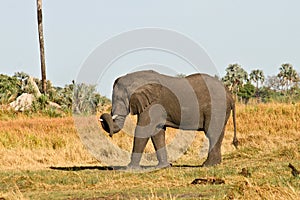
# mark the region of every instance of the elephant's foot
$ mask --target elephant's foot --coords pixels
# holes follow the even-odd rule
[[[207,160],[200,166],[203,167],[208,167],[217,165],[221,163],[221,161],[207,161]]]
[[[205,167],[214,166],[220,164],[221,162],[221,158],[207,158],[206,161],[200,166]]]
[[[126,170],[130,170],[128,171],[133,170],[142,170],[143,169],[139,164],[135,164],[129,163],[126,168]]]
[[[214,166],[220,164],[222,160],[221,151],[220,145],[215,145],[209,152],[206,160],[205,161],[202,165],[202,167]]]
[[[172,165],[168,162],[162,162],[164,163],[161,162],[159,163],[158,164],[155,168],[157,169],[170,168],[171,166]]]
[[[139,165],[142,155],[142,153],[132,153],[131,157],[131,161],[127,166],[127,170],[140,170],[143,168]]]
[[[159,162],[157,166],[156,165],[156,169],[157,167],[158,169],[171,167],[170,163],[167,160],[167,152],[165,147],[162,148],[156,151],[157,158]]]
[[[221,151],[218,149],[213,149],[211,152],[210,151],[206,160],[202,165],[202,167],[214,166],[220,164],[222,160],[221,157]]]

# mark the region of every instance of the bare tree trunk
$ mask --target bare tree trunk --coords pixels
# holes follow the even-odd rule
[[[38,29],[39,36],[40,54],[41,69],[42,81],[42,93],[45,94],[46,94],[46,66],[45,62],[44,45],[43,29],[42,16],[42,0],[37,0],[37,11]]]

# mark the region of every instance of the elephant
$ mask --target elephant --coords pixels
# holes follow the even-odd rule
[[[209,143],[208,155],[202,166],[213,166],[221,163],[221,145],[224,135],[225,127],[232,110],[234,130],[233,143],[237,149],[238,141],[236,134],[235,102],[231,94],[223,84],[215,77],[202,73],[197,73],[184,77],[174,77],[162,74],[152,70],[144,70],[127,74],[116,79],[113,86],[112,101],[112,108],[111,113],[104,113],[100,117],[101,124],[104,130],[112,136],[123,128],[126,116],[130,114],[137,115],[137,123],[135,128],[131,160],[127,167],[131,169],[141,168],[140,163],[142,154],[150,137],[153,144],[158,162],[157,168],[163,168],[172,166],[167,159],[167,154],[165,138],[165,132],[167,127],[184,130],[204,131]]]

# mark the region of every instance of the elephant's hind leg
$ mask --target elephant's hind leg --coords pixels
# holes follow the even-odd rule
[[[208,156],[206,160],[202,165],[203,166],[213,166],[221,163],[222,160],[221,155],[221,145],[223,140],[225,129],[224,131],[224,127],[220,134],[216,134],[206,133],[206,137],[207,136],[209,141],[209,145]]]

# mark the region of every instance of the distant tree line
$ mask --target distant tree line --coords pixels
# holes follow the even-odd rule
[[[77,113],[79,114],[94,113],[109,104],[110,100],[98,93],[96,89],[96,85],[89,85],[82,83],[77,83],[73,82],[62,87],[56,87],[52,85],[51,81],[46,81],[46,91],[42,94],[36,95],[36,89],[29,84],[28,85],[29,75],[23,72],[18,72],[11,76],[0,74],[0,106],[7,105],[24,93],[34,94],[36,97],[30,112],[36,112],[45,111],[55,115],[50,103],[53,102],[59,105],[60,112],[67,113]],[[252,70],[249,74],[244,70],[240,64],[234,63],[236,64],[229,64],[225,70],[226,72],[225,76],[221,78],[224,84],[232,93],[236,100],[246,104],[251,100],[256,103],[277,102],[300,102],[300,76],[290,63],[285,63],[280,66],[276,75],[265,77],[263,71],[259,69]],[[42,91],[42,81],[34,77],[33,79],[37,86],[39,91]],[[178,77],[185,77],[185,74],[179,74]]]
[[[282,64],[279,68],[278,74],[266,77],[265,76],[262,70],[257,69],[253,70],[248,74],[242,67],[242,66],[236,63],[237,64],[230,64],[226,69],[226,73],[222,80],[227,87],[235,96],[236,100],[247,104],[249,100],[253,99],[257,102],[268,102],[272,101],[279,102],[295,102],[300,101],[300,76],[290,63],[286,63]]]

